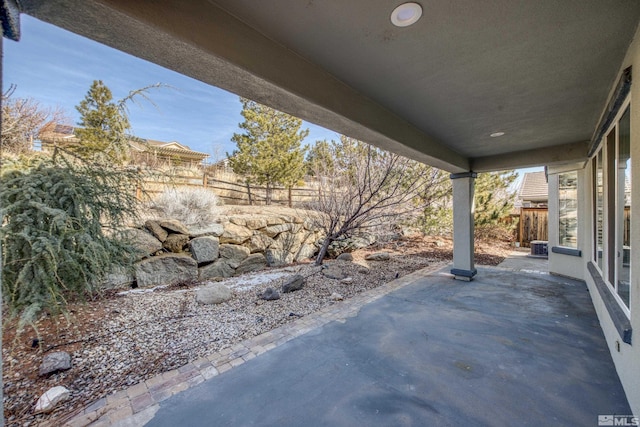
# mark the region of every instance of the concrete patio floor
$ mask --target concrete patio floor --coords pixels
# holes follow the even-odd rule
[[[511,268],[480,268],[475,280],[469,283],[452,280],[446,270],[426,272],[411,283],[363,306],[357,315],[340,322],[334,321],[291,340],[235,368],[160,402],[146,414],[150,419],[147,426],[355,426],[552,425],[597,426],[599,414],[630,414],[630,409],[615,370],[584,283],[542,273],[515,271]]]

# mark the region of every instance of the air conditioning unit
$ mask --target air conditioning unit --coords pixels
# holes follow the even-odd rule
[[[548,242],[546,241],[535,240],[530,242],[531,256],[546,257],[548,256]]]

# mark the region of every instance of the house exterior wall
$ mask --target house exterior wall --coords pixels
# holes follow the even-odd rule
[[[549,257],[550,272],[584,279],[587,285],[615,366],[633,412],[636,416],[640,416],[640,248],[638,242],[640,242],[640,28],[638,29],[620,68],[620,75],[627,67],[632,66],[634,81],[631,85],[630,105],[632,193],[631,214],[631,240],[633,246],[631,256],[631,266],[629,313],[624,313],[622,317],[631,327],[631,343],[624,342],[623,335],[620,331],[620,318],[611,307],[611,299],[607,302],[596,282],[598,278],[589,271],[589,263],[593,260],[595,223],[593,201],[594,197],[592,159],[578,172],[579,202],[578,208],[579,224],[578,245],[582,253],[580,257],[550,252]],[[557,245],[558,239],[558,171],[549,176],[549,199],[550,227],[550,246]],[[605,227],[604,241],[609,230]],[[616,87],[612,87],[611,93],[612,97]],[[604,292],[612,292],[607,287]]]

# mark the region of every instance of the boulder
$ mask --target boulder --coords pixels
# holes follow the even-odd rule
[[[53,352],[45,355],[39,369],[39,375],[42,376],[48,375],[60,371],[69,370],[71,367],[71,357],[67,352],[59,351],[57,352]]]
[[[377,253],[369,254],[365,256],[365,260],[372,261],[386,261],[390,260],[390,254],[386,252],[379,252]]]
[[[265,257],[269,266],[274,267],[282,266],[293,262],[294,257],[289,251],[283,250],[270,248],[265,251]]]
[[[169,285],[197,279],[198,275],[197,262],[187,255],[179,254],[165,254],[141,261],[135,265],[135,276],[139,287],[146,287],[160,285]]]
[[[246,219],[241,217],[230,217],[228,221],[232,223],[243,227],[246,227],[247,223],[246,224]]]
[[[220,238],[220,243],[227,243],[239,245],[245,242],[250,239],[253,234],[253,230],[248,229],[248,228],[231,223],[225,223],[224,226],[224,230]]]
[[[369,246],[376,242],[376,237],[370,234],[360,234],[362,235],[353,236],[334,241],[330,245],[328,249],[328,254],[332,257],[336,257],[342,253],[347,252],[352,252],[359,249]]]
[[[246,245],[249,249],[251,253],[263,252],[273,244],[275,241],[264,234],[260,232],[255,232]]]
[[[186,234],[169,234],[165,241],[163,243],[163,247],[173,253],[178,253],[182,252],[184,247],[188,244],[189,240],[189,236]]]
[[[343,261],[347,261],[351,262],[354,259],[352,254],[348,252],[345,252],[338,255],[337,260]]]
[[[151,220],[147,220],[145,223],[145,228],[155,237],[160,241],[164,242],[168,235],[168,233],[165,229],[161,227],[159,221]]]
[[[285,224],[285,219],[279,216],[274,215],[270,215],[266,218],[267,224],[267,226]]]
[[[36,403],[34,410],[34,414],[44,413],[48,413],[54,410],[57,404],[63,401],[68,399],[70,396],[70,391],[62,386],[56,386],[48,390],[42,395],[40,397]]]
[[[220,257],[226,261],[228,265],[235,269],[249,256],[250,250],[246,247],[237,245],[229,244],[222,244],[219,248],[219,253]]]
[[[135,229],[127,229],[122,232],[123,238],[131,243],[134,247],[140,258],[148,256],[157,252],[163,249],[162,243],[156,238],[146,231],[139,229]]]
[[[264,269],[267,265],[267,261],[264,255],[260,253],[256,253],[250,255],[241,262],[236,269],[234,275],[238,275],[250,272]]]
[[[231,290],[226,286],[220,283],[211,283],[197,290],[196,295],[196,301],[201,304],[209,305],[214,304],[219,304],[227,301],[231,299],[232,295]]]
[[[224,231],[222,224],[211,224],[206,226],[198,227],[194,226],[189,228],[189,235],[194,238],[198,237],[207,236],[211,236],[218,237],[222,235]]]
[[[289,224],[282,222],[284,223],[272,225],[267,226],[264,230],[264,232],[267,236],[272,238],[283,232],[292,230],[291,229],[291,224]]]
[[[329,265],[322,269],[322,274],[326,277],[332,279],[341,280],[345,278],[346,277],[346,273],[338,266],[333,265]]]
[[[300,248],[295,256],[294,261],[298,262],[302,260],[314,257],[317,251],[317,249],[314,245],[304,244],[300,247]]]
[[[199,269],[198,275],[201,280],[205,279],[222,278],[227,278],[233,275],[235,270],[223,259],[219,259],[213,263]]]
[[[130,286],[136,280],[132,273],[121,267],[115,267],[108,273],[105,276],[100,283],[99,286],[102,289],[110,289],[125,288]]]
[[[272,300],[276,300],[280,299],[280,294],[275,290],[269,287],[261,294],[259,296],[261,299],[269,301]]]
[[[159,221],[159,225],[165,229],[172,233],[189,235],[189,231],[187,227],[181,222],[177,220],[171,219]]]
[[[189,248],[193,258],[200,264],[212,262],[218,258],[219,254],[219,239],[212,236],[203,236],[192,239],[189,243]]]
[[[295,275],[287,280],[282,286],[282,293],[288,293],[302,289],[306,281],[306,279],[301,275]]]
[[[267,227],[267,221],[265,218],[259,217],[254,217],[246,219],[246,227],[253,230],[261,229]]]

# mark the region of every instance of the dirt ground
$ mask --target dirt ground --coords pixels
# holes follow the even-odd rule
[[[372,246],[353,253],[355,262],[362,262],[367,254],[381,251],[390,252],[392,261],[370,265],[365,275],[359,263],[346,270],[354,280],[347,288],[338,281],[327,280],[309,264],[288,267],[290,271],[309,272],[307,289],[286,296],[270,305],[256,299],[256,291],[279,284],[278,279],[249,290],[234,290],[234,303],[211,309],[204,309],[193,301],[191,288],[199,284],[175,286],[152,292],[124,296],[112,291],[90,302],[72,304],[67,316],[51,317],[43,316],[36,324],[37,331],[30,328],[16,335],[16,323],[5,319],[3,323],[3,375],[5,419],[10,426],[38,425],[48,421],[54,424],[99,398],[168,370],[176,368],[208,353],[214,352],[337,302],[333,297],[338,290],[345,299],[432,264],[452,260],[452,241],[446,237],[420,236]],[[63,385],[71,390],[72,398],[47,415],[33,415],[33,408],[39,396],[52,386]],[[476,242],[476,265],[497,265],[511,252],[510,245],[500,242]],[[37,376],[43,355],[54,351],[65,351],[72,355],[73,369],[44,377]]]

